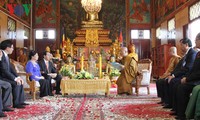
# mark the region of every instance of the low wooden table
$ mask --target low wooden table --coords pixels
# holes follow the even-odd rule
[[[100,79],[94,80],[92,79],[88,80],[82,79],[84,80],[69,79],[71,80],[65,80],[65,79],[64,77],[61,81],[61,90],[63,97],[66,94],[80,93],[84,94],[95,93],[105,93],[106,96],[109,95],[110,91],[109,93],[111,83],[109,79]]]

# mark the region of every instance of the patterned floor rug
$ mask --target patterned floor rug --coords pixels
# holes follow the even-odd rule
[[[144,120],[161,120],[163,119],[168,120],[172,120],[175,118],[169,115],[170,111],[162,108],[162,106],[156,103],[160,101],[156,96],[156,91],[155,84],[151,84],[150,90],[151,94],[147,95],[146,88],[140,88],[140,92],[139,96],[134,95],[128,96],[124,95],[120,96],[116,94],[117,88],[114,87],[110,89],[110,96],[106,97],[101,93],[88,95],[78,94],[73,94],[66,96],[62,97],[64,96],[45,97],[41,99],[37,99],[35,102],[30,99],[26,102],[31,104],[24,109],[16,109],[12,112],[5,112],[9,116],[2,120],[18,120],[16,119],[25,120]]]

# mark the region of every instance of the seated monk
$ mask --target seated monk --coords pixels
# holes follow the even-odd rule
[[[21,63],[22,65],[26,65],[27,59],[27,57],[24,53],[23,49],[20,49],[19,52],[19,56],[17,57],[17,61]]]
[[[134,81],[139,74],[137,64],[138,60],[138,56],[135,52],[135,46],[136,45],[132,44],[128,46],[128,50],[129,54],[127,55],[125,60],[124,69],[121,70],[121,74],[117,80],[117,82],[116,82],[118,86],[117,91],[118,94],[124,94],[131,95],[133,93],[132,89],[132,85],[133,79]]]
[[[165,91],[164,86],[166,80],[164,79],[171,75],[172,70],[173,71],[180,60],[181,58],[178,54],[177,56],[177,51],[176,47],[170,47],[169,52],[169,56],[171,56],[171,58],[170,58],[168,67],[164,74],[162,76],[161,75],[157,81],[156,79],[156,84],[158,98],[159,97],[161,98],[161,102],[158,102],[162,104],[164,101],[164,96],[165,98],[164,93],[164,89]]]

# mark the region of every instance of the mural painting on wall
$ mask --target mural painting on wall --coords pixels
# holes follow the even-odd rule
[[[71,40],[75,38],[76,36],[75,37],[75,32],[76,30],[81,28],[81,21],[82,21],[84,17],[83,18],[84,14],[84,9],[83,9],[79,0],[61,0],[60,3],[60,23],[61,25],[59,26],[62,26],[61,30],[65,35],[66,37],[64,38],[70,38]]]
[[[16,16],[30,24],[30,20],[31,16],[30,17],[31,5],[32,7],[31,2],[31,0],[0,0],[0,8],[3,8],[7,10],[12,15],[16,15]]]
[[[36,0],[35,3],[36,1],[35,10],[35,27],[55,27],[56,25],[56,0]]]
[[[125,0],[104,0],[102,3],[102,8],[100,12],[99,13],[99,20],[103,22],[104,29],[106,29],[110,30],[110,35],[109,37],[113,40],[115,40],[118,36],[120,32],[120,30],[125,31]],[[61,28],[61,31],[66,34],[65,35],[67,39],[67,37],[70,38],[72,40],[76,37],[75,34],[75,32],[76,30],[81,28],[81,22],[86,19],[86,14],[83,8],[82,7],[80,0],[61,0],[60,3],[60,12],[61,16],[60,23],[63,28],[65,29]],[[124,32],[123,32],[124,34],[126,33]],[[124,37],[126,36],[124,35],[123,35]]]
[[[150,0],[130,0],[129,7],[129,11],[130,13],[128,14],[130,19],[130,24],[150,24]]]
[[[99,14],[100,14],[100,20],[101,18],[105,29],[111,30],[110,31],[110,35],[108,36],[112,39],[113,43],[117,37],[119,37],[121,30],[124,38],[125,40],[125,27],[126,19],[125,14],[126,16],[125,11],[126,13],[125,6],[125,0],[103,0],[102,7],[102,8]]]
[[[156,14],[155,12],[156,16],[156,22],[157,22],[163,18],[167,15],[168,15],[172,12],[174,11],[175,7],[175,1],[173,0],[156,0],[155,3],[155,8]]]
[[[181,6],[182,5],[189,0],[176,0],[176,8]]]

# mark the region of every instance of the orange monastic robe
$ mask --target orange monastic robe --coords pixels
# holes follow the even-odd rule
[[[124,68],[121,72],[121,74],[118,79],[117,82],[118,88],[117,90],[118,94],[127,93],[125,94],[130,94],[134,93],[132,91],[132,84],[131,84],[134,79],[136,78],[138,71],[137,63],[138,61],[138,55],[135,53],[131,53],[126,57],[125,61]]]

